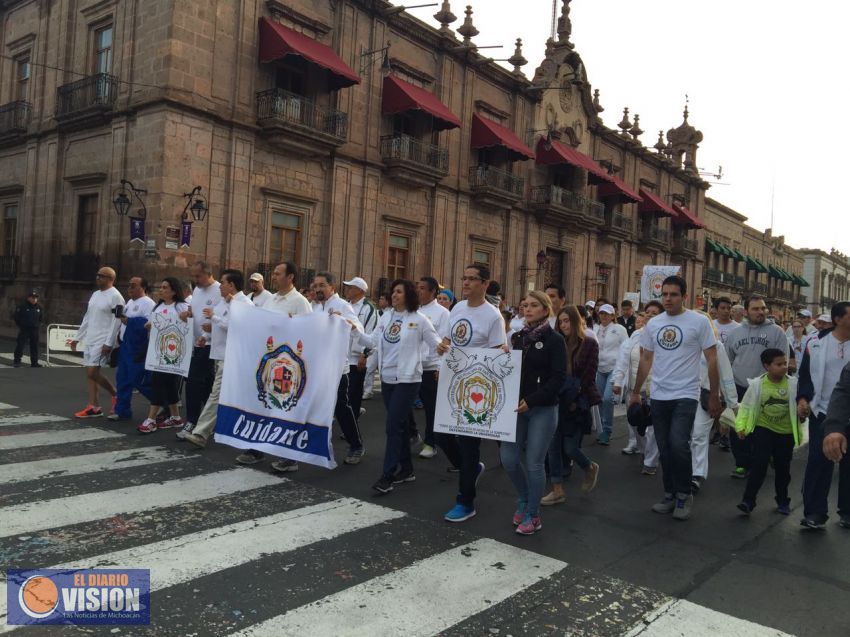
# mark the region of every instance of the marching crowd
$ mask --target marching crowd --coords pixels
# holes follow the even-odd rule
[[[598,446],[611,443],[615,403],[626,403],[629,438],[622,454],[643,456],[641,472],[652,476],[661,467],[664,493],[651,510],[684,521],[691,516],[694,497],[708,476],[708,449],[712,443],[730,451],[735,463],[731,475],[744,486],[738,508],[744,516],[753,513],[769,468],[773,467],[776,511],[789,515],[792,452],[803,441],[803,424],[808,422],[808,457],[802,484],[804,529],[825,529],[834,465],[839,464],[838,513],[840,526],[850,530],[850,464],[846,444],[850,431],[850,346],[850,301],[839,302],[816,320],[804,309],[784,328],[769,316],[764,298],[753,294],[740,306],[723,297],[715,299],[708,313],[686,309],[687,289],[684,279],[672,275],[663,282],[661,299],[637,308],[627,299],[617,308],[605,298],[571,305],[559,284],[548,284],[543,291],[529,291],[516,308],[508,309],[487,267],[473,264],[464,270],[459,297],[432,277],[393,281],[389,292],[372,303],[367,282],[358,276],[343,282],[345,299],[338,294],[339,280],[330,272],[317,273],[309,289],[296,290],[297,267],[287,261],[273,269],[274,294],[265,289],[263,276],[227,269],[216,280],[210,267],[202,262],[192,265],[193,287],[169,276],[159,283],[155,303],[143,277],[130,278],[127,303],[115,287],[116,272],[102,267],[74,344],[82,343],[89,401],[76,418],[103,417],[98,395],[104,390],[111,397],[108,419],[131,419],[131,394],[137,389],[151,404],[146,418],[137,428],[141,434],[176,428],[178,438],[204,449],[214,431],[225,356],[230,304],[248,302],[288,317],[324,311],[351,325],[350,348],[341,368],[333,416],[348,446],[344,463],[358,465],[366,450],[358,423],[377,374],[386,411],[386,439],[382,472],[371,488],[384,495],[415,479],[412,447],[425,460],[442,452],[458,477],[457,499],[444,520],[459,523],[475,515],[476,488],[485,468],[480,458],[481,438],[434,432],[438,380],[442,359],[453,348],[495,348],[520,350],[522,361],[515,441],[499,443],[500,460],[517,492],[517,505],[512,520],[518,534],[533,534],[542,528],[540,508],[565,502],[564,481],[574,465],[583,471],[582,491],[591,492],[601,470],[582,447],[583,438],[595,432]],[[188,377],[144,370],[151,318],[158,313],[192,320],[193,349]],[[235,459],[246,466],[264,461],[260,451],[246,450]],[[270,466],[281,473],[299,470],[295,460],[276,458]],[[417,434],[414,407],[425,410],[424,436]],[[101,371],[111,360],[117,367],[115,387]],[[179,415],[185,384],[185,419]]]

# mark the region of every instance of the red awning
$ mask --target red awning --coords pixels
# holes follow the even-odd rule
[[[679,214],[668,205],[656,194],[641,187],[639,193],[643,200],[638,207],[638,213],[652,213],[661,216],[677,218]]]
[[[434,130],[443,130],[461,127],[461,120],[454,115],[436,96],[424,89],[392,76],[386,76],[383,83],[382,110],[383,114],[394,114],[414,110],[420,110],[434,117]]]
[[[492,121],[486,119],[475,113],[472,118],[471,141],[471,148],[476,149],[498,146],[508,150],[512,162],[534,158],[534,152],[520,140],[518,136],[510,129]]]
[[[541,137],[537,144],[536,155],[536,162],[541,165],[555,165],[565,163],[588,170],[588,183],[600,184],[600,189],[604,188],[607,194],[599,196],[612,196],[616,195],[626,200],[641,202],[641,197],[635,193],[620,179],[610,174],[601,166],[591,158],[572,147],[552,139],[551,148],[546,148],[545,138]]]
[[[332,48],[268,18],[263,17],[259,18],[259,58],[261,63],[267,63],[279,60],[290,54],[299,56],[327,70],[330,74],[333,88],[344,88],[361,82],[361,78],[342,60]]]
[[[705,227],[704,223],[692,212],[686,207],[673,204],[673,209],[679,215],[671,220],[673,224],[688,226],[694,229],[704,229]]]
[[[608,183],[599,184],[597,191],[598,198],[616,197],[624,203],[638,203],[642,201],[641,197],[627,186],[621,179],[614,175],[610,175],[612,181]]]

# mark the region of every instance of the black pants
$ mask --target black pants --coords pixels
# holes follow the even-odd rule
[[[789,504],[790,500],[788,496],[788,488],[791,479],[790,468],[793,455],[794,441],[793,434],[780,434],[764,427],[756,426],[752,434],[747,437],[751,439],[752,463],[743,497],[744,501],[754,506],[758,492],[763,484],[772,457],[775,476],[775,498],[777,505]]]
[[[215,368],[214,361],[210,360],[210,346],[205,347],[194,347],[190,366],[189,375],[186,381],[186,416],[188,422],[196,423],[206,402],[210,395],[215,377]]]
[[[480,452],[481,438],[466,436],[457,436],[456,439],[460,452],[459,492],[456,499],[457,503],[467,506],[473,506],[476,495],[476,483],[478,476],[478,466],[480,459]]]
[[[152,372],[151,377],[151,405],[162,407],[175,404],[179,402],[179,389],[181,376],[174,374],[170,374],[159,372]]]
[[[348,383],[348,400],[355,418],[359,423],[360,411],[365,381],[366,373],[366,368],[360,371],[356,365],[349,365]]]
[[[349,401],[349,374],[343,374],[338,387],[337,399],[334,414],[351,451],[363,449],[363,445],[356,419]]]
[[[752,436],[747,436],[744,440],[740,440],[733,431],[729,437],[731,450],[735,461],[736,468],[742,468],[749,471],[753,461]],[[742,400],[747,388],[736,385],[739,403]]]
[[[434,370],[423,371],[421,384],[419,390],[419,396],[423,404],[426,421],[424,440],[424,444],[434,447],[436,444],[436,437],[434,433],[434,425],[436,406],[438,383],[438,371]]]
[[[38,365],[39,357],[38,347],[39,345],[39,327],[31,328],[19,328],[19,332],[17,336],[17,342],[14,354],[14,361],[19,364],[22,358],[25,345],[29,340],[29,348],[31,365]]]
[[[828,518],[828,498],[836,464],[827,459],[823,452],[824,426],[825,414],[812,414],[809,419],[809,432],[808,455],[803,484],[804,515],[825,523]],[[838,487],[838,512],[841,517],[850,517],[850,454],[846,454],[838,465],[839,476]]]

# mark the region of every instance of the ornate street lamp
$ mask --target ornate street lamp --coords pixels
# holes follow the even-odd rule
[[[202,222],[205,218],[209,210],[206,199],[200,193],[202,186],[195,186],[191,192],[183,195],[188,199],[180,219],[188,221],[190,211],[194,221]]]
[[[119,216],[123,217],[128,215],[132,206],[132,199],[129,192],[131,192],[139,202],[140,206],[139,210],[133,216],[133,218],[142,219],[146,219],[146,207],[144,202],[140,195],[146,195],[148,190],[141,188],[137,188],[129,181],[125,179],[120,179],[121,186],[114,192],[113,204],[116,212]]]

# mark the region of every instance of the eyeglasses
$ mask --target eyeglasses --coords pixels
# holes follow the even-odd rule
[[[111,276],[107,274],[97,273],[96,276],[96,278],[111,278]]]
[[[464,276],[460,279],[464,282],[482,281],[484,280],[480,277],[468,276]]]

